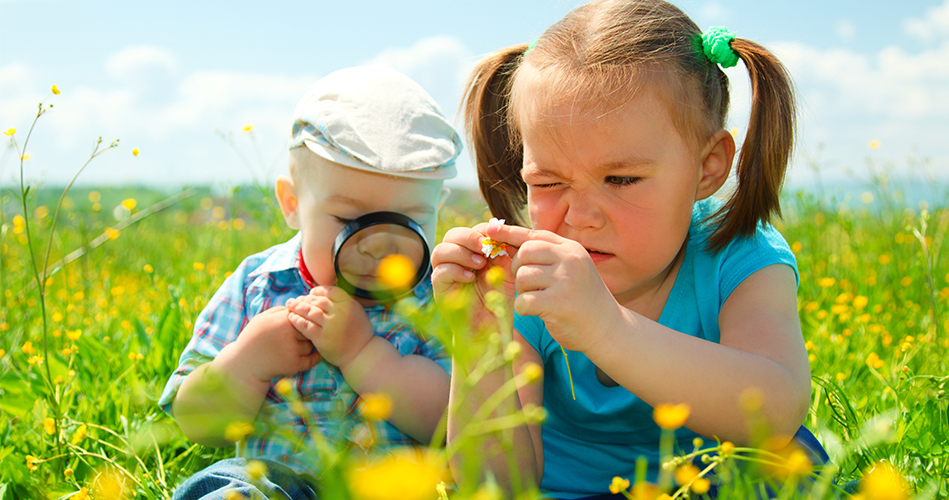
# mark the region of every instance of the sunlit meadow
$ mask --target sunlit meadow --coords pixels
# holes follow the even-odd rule
[[[155,403],[191,334],[194,319],[224,278],[246,256],[292,237],[271,197],[270,183],[215,191],[200,187],[169,192],[140,188],[39,187],[28,157],[29,131],[6,129],[3,172],[22,172],[13,186],[5,177],[0,208],[0,499],[169,498],[176,484],[212,462],[230,456],[233,450],[209,448],[190,443]],[[770,482],[772,493],[782,498],[833,498],[850,494],[863,499],[949,498],[949,399],[946,394],[949,353],[949,265],[943,257],[949,238],[949,192],[939,184],[931,184],[933,204],[919,203],[883,175],[886,165],[871,165],[875,179],[857,196],[815,196],[804,192],[786,193],[780,228],[797,256],[801,277],[799,293],[800,314],[813,374],[813,401],[805,424],[817,434],[832,457],[833,467],[816,470],[802,453],[769,449],[767,433],[753,449],[708,440],[674,452],[666,444],[689,415],[686,407],[657,407],[655,417],[665,434],[662,451],[668,464],[656,485],[621,476],[605,487],[633,498],[703,498],[713,474],[720,478],[719,498],[751,498]],[[477,420],[458,445],[425,453],[398,452],[387,460],[366,465],[346,450],[315,450],[339,458],[325,475],[323,497],[330,499],[503,499],[489,480],[453,484],[445,471],[445,455],[462,454],[477,466],[479,436],[543,418],[543,410],[528,407],[521,414]],[[439,237],[451,226],[472,224],[490,218],[476,193],[453,193],[441,215]],[[451,354],[482,360],[484,371],[511,361],[518,353],[497,335],[480,347],[454,346]],[[466,321],[465,302],[461,299],[439,315],[425,309],[414,316],[436,335],[450,339],[446,323]],[[361,415],[370,423],[386,415],[386,400],[369,398]],[[133,163],[139,152],[110,143],[92,154],[125,155]],[[751,423],[760,400],[752,391],[744,400]],[[507,391],[535,380],[539,374],[527,370]],[[236,425],[233,439],[238,440],[251,429]],[[252,126],[238,130],[234,143]]]

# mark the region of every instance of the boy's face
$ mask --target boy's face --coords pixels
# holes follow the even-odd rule
[[[277,181],[277,196],[288,225],[301,232],[303,257],[310,274],[318,285],[326,286],[336,284],[333,250],[335,238],[342,228],[355,218],[372,212],[385,211],[398,212],[411,218],[423,228],[430,249],[434,242],[438,209],[446,193],[440,180],[425,180],[396,177],[359,170],[334,163],[319,156],[304,147],[292,149],[290,153],[290,169],[292,180],[282,176]]]

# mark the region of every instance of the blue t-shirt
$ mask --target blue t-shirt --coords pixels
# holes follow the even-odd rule
[[[659,470],[659,428],[652,419],[652,407],[621,386],[606,387],[597,380],[594,364],[581,352],[567,351],[576,394],[573,400],[564,354],[539,317],[515,315],[514,328],[540,353],[544,366],[544,405],[549,417],[543,424],[544,470],[541,487],[553,497],[567,499],[606,493],[613,477],[634,478],[637,457],[644,456],[649,462],[649,480],[655,481]],[[713,227],[705,221],[723,204],[719,200],[709,199],[695,203],[684,259],[658,323],[676,331],[716,343],[720,342],[719,311],[730,294],[744,279],[759,269],[778,263],[790,265],[797,276],[796,261],[784,238],[771,225],[760,225],[755,236],[733,240],[723,251],[711,253],[704,247]],[[691,450],[696,433],[682,427],[675,432],[680,450]]]

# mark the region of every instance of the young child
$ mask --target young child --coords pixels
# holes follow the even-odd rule
[[[229,446],[240,423],[253,423],[253,431],[239,443],[238,458],[219,462],[189,479],[176,491],[175,498],[223,498],[236,492],[248,497],[316,498],[315,478],[319,477],[318,443],[379,447],[429,442],[448,402],[449,363],[440,344],[421,335],[388,305],[355,298],[335,286],[334,239],[346,224],[364,214],[383,211],[397,212],[415,220],[424,232],[428,246],[434,241],[438,209],[448,193],[442,181],[455,175],[454,162],[462,147],[460,139],[430,96],[415,82],[393,70],[380,67],[358,67],[337,71],[314,83],[295,110],[289,158],[289,176],[276,179],[276,196],[287,224],[300,232],[289,241],[247,258],[223,284],[196,320],[194,334],[159,401],[191,440],[210,446]],[[394,404],[389,419],[379,430],[361,423],[357,410],[361,394],[387,394]],[[428,278],[414,288],[414,297],[422,304],[432,295]],[[267,467],[265,477],[247,471],[248,458],[254,458]]]
[[[500,450],[486,459],[492,475],[509,489],[518,487],[508,471],[516,470],[554,498],[571,499],[607,495],[613,477],[635,479],[637,457],[648,459],[648,480],[657,481],[660,428],[652,421],[654,406],[686,403],[692,412],[676,436],[678,450],[690,451],[697,436],[743,445],[754,441],[746,412],[749,394],[760,401],[760,415],[783,446],[793,440],[817,463],[827,456],[802,424],[810,402],[810,372],[798,317],[796,261],[784,239],[768,222],[779,213],[779,191],[792,148],[795,110],[790,79],[782,65],[765,48],[719,29],[705,34],[677,8],[660,0],[598,0],[575,9],[532,44],[511,47],[484,58],[472,74],[466,97],[466,122],[475,153],[481,188],[493,215],[515,225],[488,224],[451,229],[433,253],[433,285],[438,302],[465,287],[475,287],[481,298],[489,289],[486,270],[497,265],[506,271],[505,295],[515,312],[512,339],[524,347],[513,368],[485,377],[462,404],[449,406],[449,443],[465,428],[475,408],[530,362],[543,366],[542,384],[521,386],[510,407],[544,406],[548,416],[541,425],[517,427],[512,447],[516,468]],[[750,71],[753,93],[751,118],[737,164],[737,188],[725,203],[712,198],[729,176],[737,144],[725,127],[729,82],[719,66],[732,66],[740,59]],[[488,259],[481,252],[483,237],[508,245],[511,256]],[[461,397],[465,376],[473,367],[453,361],[452,398]],[[465,471],[460,456],[451,465],[457,475]],[[531,229],[520,226],[525,205]],[[469,338],[480,330],[454,333]]]

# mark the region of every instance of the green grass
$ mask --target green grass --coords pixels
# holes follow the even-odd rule
[[[244,188],[216,196],[204,188],[166,209],[146,216],[57,270],[47,279],[45,291],[46,334],[18,200],[8,192],[3,195],[0,336],[0,499],[61,498],[86,488],[99,488],[101,498],[109,480],[120,480],[140,498],[169,498],[174,485],[197,470],[230,454],[229,450],[192,445],[155,403],[190,335],[194,319],[225,276],[243,257],[291,237],[266,189]],[[946,395],[949,352],[949,267],[944,256],[949,222],[947,206],[917,207],[823,201],[798,193],[785,197],[785,217],[778,226],[797,254],[801,278],[799,296],[800,312],[814,377],[813,402],[806,424],[819,435],[835,460],[839,485],[859,476],[881,459],[896,466],[915,494],[949,496],[949,400]],[[174,193],[137,188],[75,189],[68,195],[53,238],[51,262],[84,247],[117,223],[112,209],[134,198],[133,216]],[[42,258],[60,190],[45,189],[27,195],[34,252]],[[476,195],[454,194],[443,211],[440,229],[484,220],[487,216]],[[723,492],[721,498],[743,498],[742,493]],[[81,426],[85,426],[85,437],[74,439]]]

